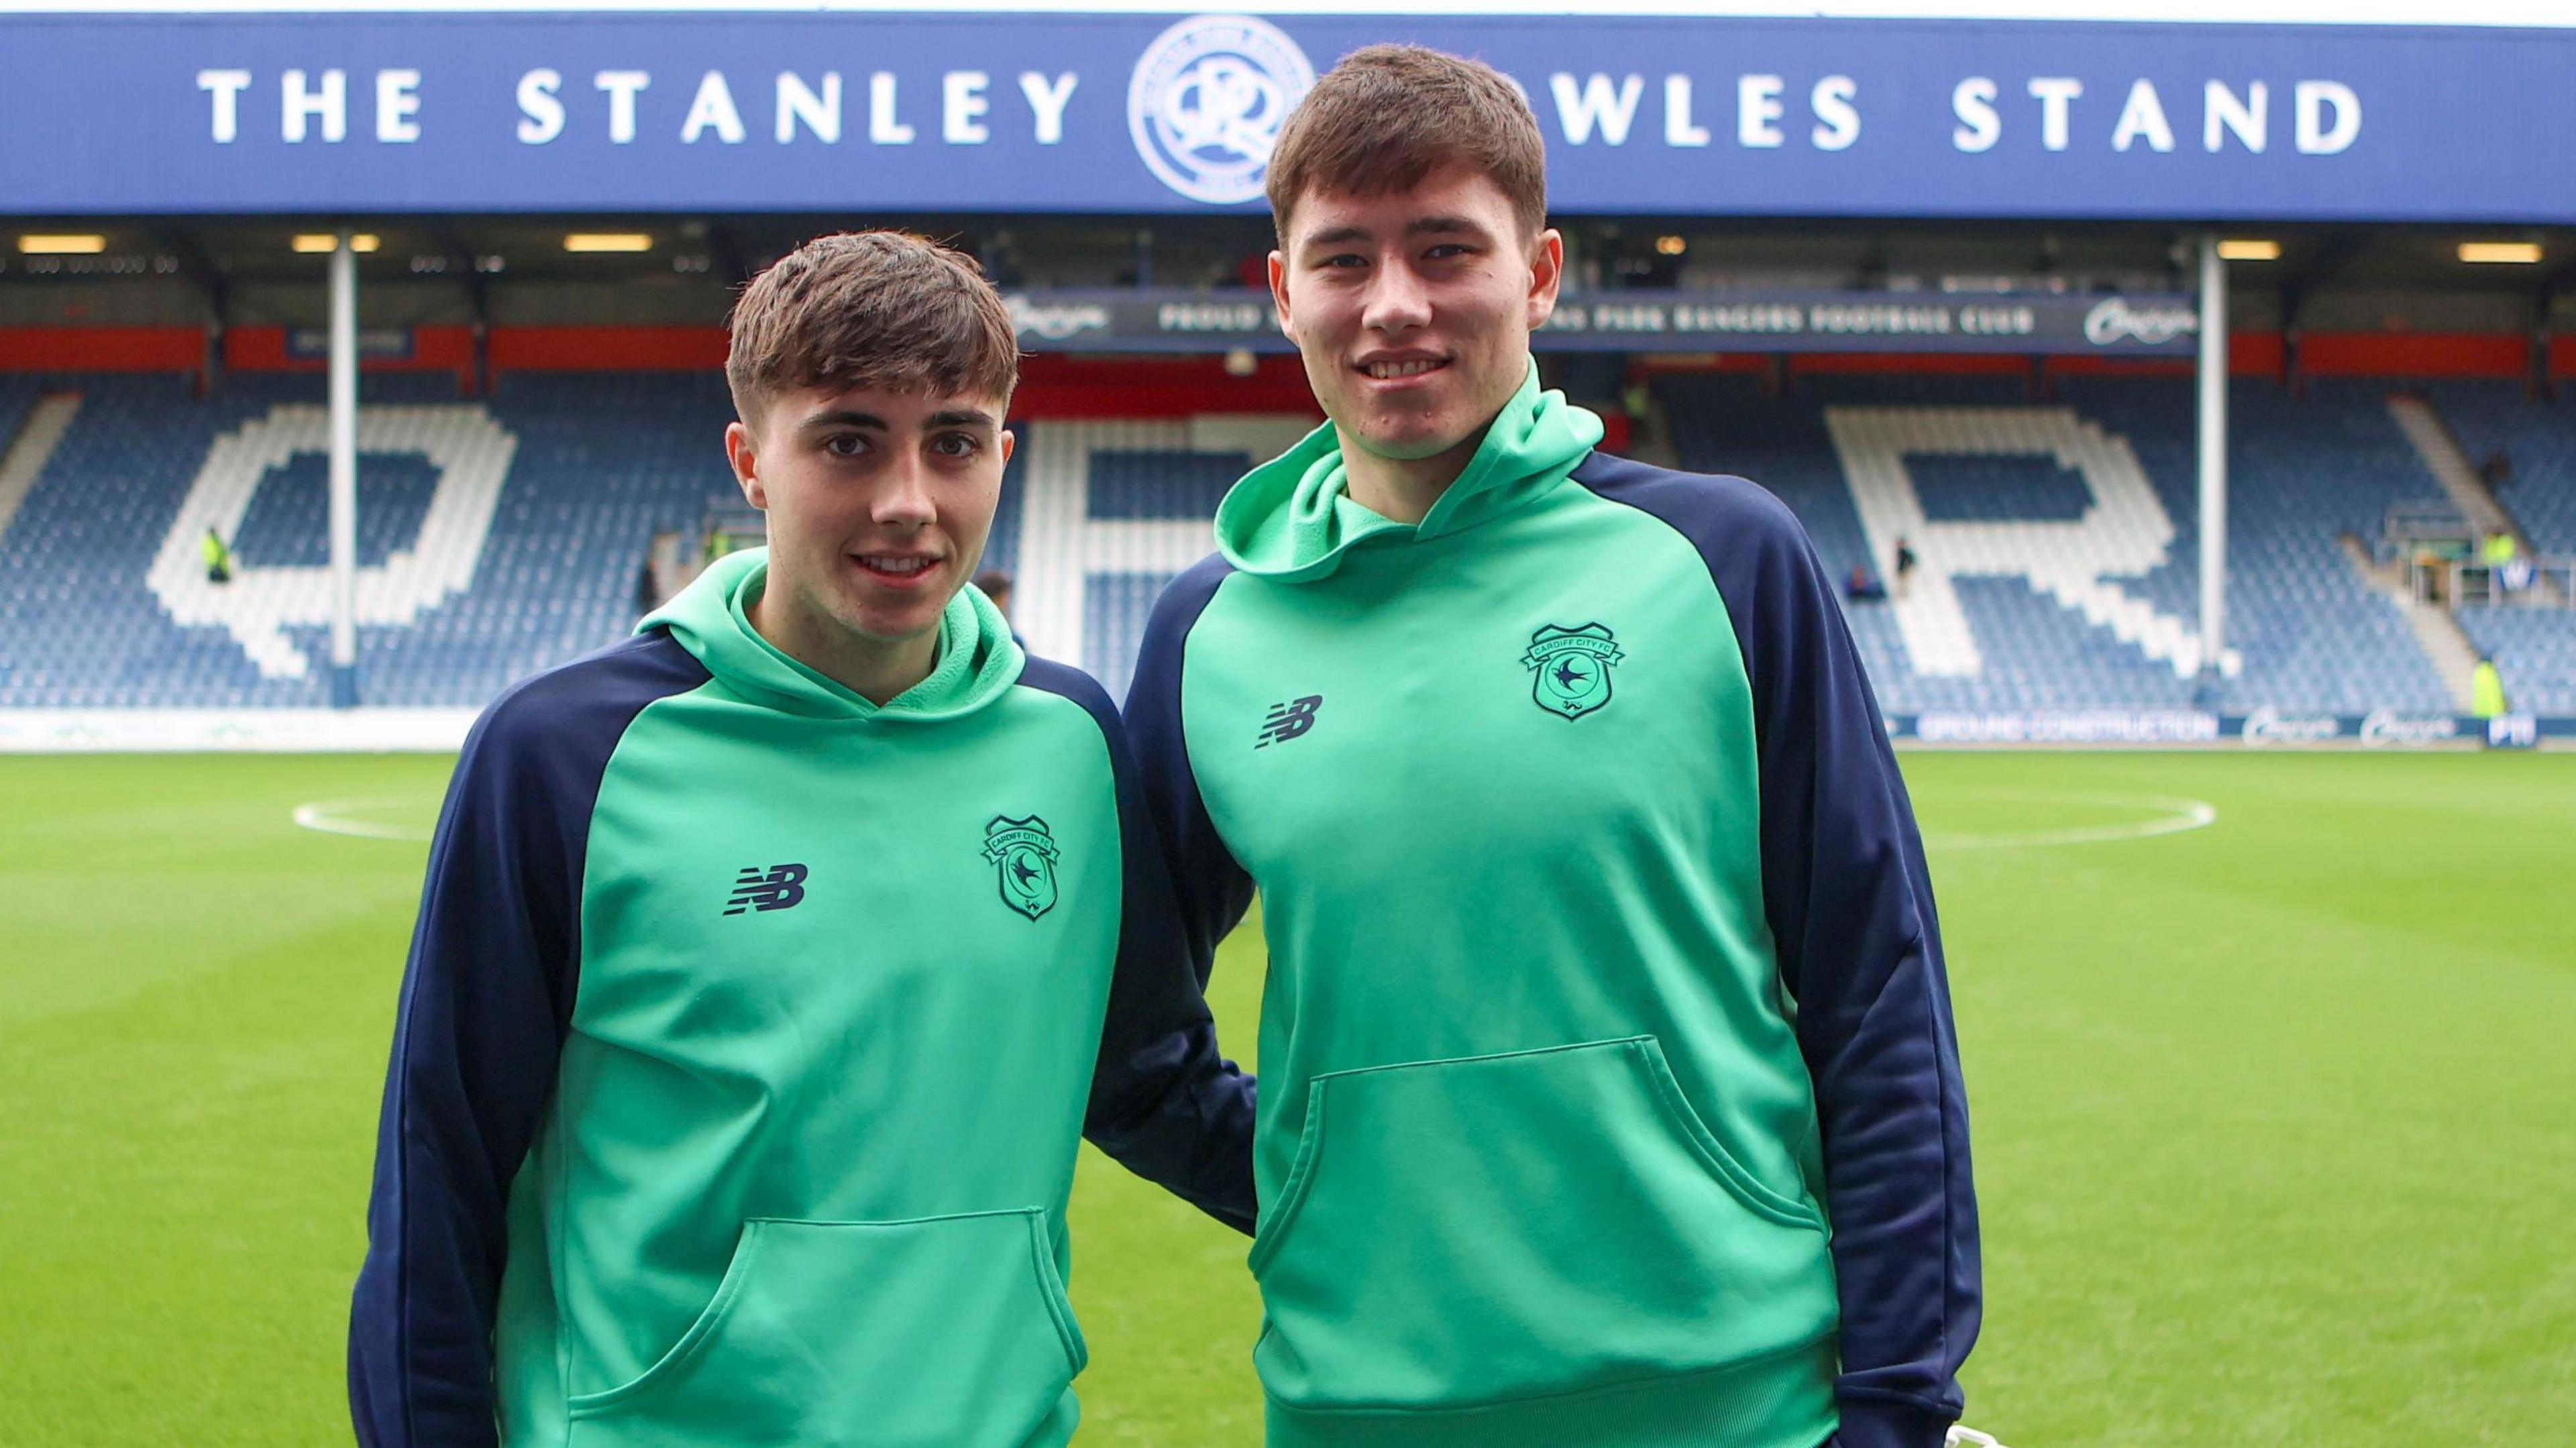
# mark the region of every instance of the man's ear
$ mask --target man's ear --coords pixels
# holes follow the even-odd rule
[[[1556,228],[1545,228],[1537,237],[1531,252],[1531,282],[1527,300],[1528,326],[1533,332],[1543,326],[1552,314],[1560,292],[1564,262],[1564,251],[1561,233]]]
[[[758,477],[756,451],[759,444],[749,427],[740,420],[727,425],[724,440],[725,450],[738,484],[749,504],[756,509],[767,510],[765,488]]]
[[[1267,256],[1267,272],[1277,320],[1283,332],[1294,336],[1291,324],[1291,308],[1287,285],[1286,261],[1282,252],[1274,249]]]
[[[1005,429],[998,433],[998,448],[1002,462],[1007,465],[1014,455],[1016,443],[1016,437],[1013,431]]]

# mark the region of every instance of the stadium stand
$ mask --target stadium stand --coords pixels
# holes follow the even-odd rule
[[[1904,598],[1846,606],[1888,712],[2189,708],[2197,690],[2197,543],[2189,382],[2171,377],[2064,377],[2040,400],[2018,375],[1797,374],[1777,399],[1758,375],[1678,373],[1656,384],[1682,465],[1754,477],[1794,507],[1836,578],[1858,563],[1884,577],[1898,531],[1926,560]],[[17,377],[0,384],[0,429],[13,436],[40,395],[75,390],[80,408],[0,541],[0,707],[305,707],[325,701],[326,504],[316,376],[238,376],[208,399],[174,376]],[[459,401],[447,377],[369,378],[362,458],[360,673],[367,703],[479,706],[515,677],[615,639],[633,624],[639,572],[656,533],[693,532],[736,495],[714,442],[731,410],[713,373],[508,373],[486,401]],[[2449,694],[2400,614],[2337,540],[2372,540],[2391,507],[2432,492],[2377,383],[2317,381],[2298,399],[2263,381],[2236,385],[2229,631],[2238,662],[2223,709],[2448,711]],[[1035,649],[1077,662],[1122,691],[1147,612],[1166,579],[1208,550],[1206,520],[1236,475],[1310,426],[1304,417],[1024,420],[985,563],[1018,574],[1017,621]],[[2505,448],[2516,463],[2511,503],[2536,538],[2576,505],[2576,417],[2502,389],[2456,383],[2433,393],[2472,456]],[[2461,628],[2497,661],[2518,707],[2576,711],[2576,610],[2503,607],[2462,610]],[[224,592],[204,583],[194,549],[199,516],[225,518],[241,574]]]
[[[2197,542],[2191,387],[2186,379],[2064,377],[2057,402],[2031,402],[2021,378],[1820,375],[1793,379],[1789,397],[1769,400],[1756,377],[1676,374],[1662,380],[1663,402],[1685,467],[1749,475],[1779,493],[1801,517],[1835,577],[1857,564],[1888,573],[1893,538],[1872,544],[1830,433],[1836,412],[1915,410],[1923,436],[1985,453],[1906,453],[1906,471],[1929,525],[2014,519],[2027,545],[2006,551],[2011,570],[1958,577],[1954,589],[1980,656],[1971,671],[1928,672],[1906,646],[1898,616],[1920,598],[1848,607],[1855,635],[1888,711],[2189,707],[2195,681],[2137,640],[2150,630],[2097,623],[2041,587],[2050,547],[2092,546],[2066,525],[2089,503],[2094,486],[2015,435],[2034,418],[2071,416],[2103,433],[2142,469],[2154,505],[2104,519],[2105,548],[2147,567],[2102,570],[2102,581],[2187,635],[2197,630]],[[2229,633],[2243,667],[2225,686],[2224,705],[2357,713],[2380,707],[2438,712],[2450,707],[2443,687],[2396,609],[2353,570],[2336,543],[2339,530],[2375,530],[2389,503],[2422,495],[2428,488],[2374,391],[2326,386],[2299,402],[2262,383],[2234,387]],[[1909,540],[1934,568],[1940,533]]]
[[[318,377],[238,377],[216,397],[198,401],[172,376],[57,379],[81,395],[80,411],[0,544],[0,707],[273,707],[323,704],[327,605]],[[386,705],[480,705],[513,679],[616,638],[633,622],[637,575],[653,531],[692,523],[732,488],[715,441],[731,411],[719,376],[691,374],[526,375],[507,377],[488,403],[457,403],[452,382],[437,378],[369,378],[367,427],[389,412],[406,414],[409,432],[361,454],[360,614],[387,613],[357,631],[366,701]],[[197,527],[181,516],[222,435],[301,409],[310,447],[294,448],[256,479],[232,530],[239,573],[217,598],[194,569]],[[422,449],[494,432],[515,443],[497,494],[427,527],[439,485]],[[397,594],[441,593],[409,613]],[[238,623],[245,614],[276,619],[267,630]],[[243,640],[274,631],[282,650]],[[441,577],[466,583],[450,595],[435,586]]]
[[[2563,558],[2576,553],[2576,399],[2563,398],[2554,403],[2530,401],[2519,381],[2438,381],[2420,387],[2449,426],[2466,456],[2481,465],[2500,455],[2507,469],[2493,496],[2538,554]],[[2576,609],[2548,606],[2567,601],[2553,592],[2562,582],[2532,589],[2517,600],[2459,607],[2454,615],[2476,648],[2494,661],[2513,709],[2553,715],[2576,711]]]
[[[2576,609],[2499,604],[2464,607],[2456,612],[2462,626],[2481,652],[2492,658],[2512,709],[2521,712],[2560,715],[2576,713]]]

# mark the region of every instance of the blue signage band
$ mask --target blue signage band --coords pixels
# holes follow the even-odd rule
[[[2576,29],[1432,14],[1415,16],[764,12],[511,13],[0,15],[0,157],[0,191],[17,215],[677,212],[1260,212],[1269,148],[1289,107],[1337,57],[1371,41],[1405,38],[1491,59],[1527,91],[1550,145],[1552,204],[1561,214],[2576,223]]]

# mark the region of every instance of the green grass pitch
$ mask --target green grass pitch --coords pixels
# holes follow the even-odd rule
[[[2060,1445],[2551,1445],[2576,1431],[2576,756],[1913,754],[1906,766],[1933,849],[1970,1099],[1985,1232],[1987,1328],[1968,1372],[1969,1420],[2020,1448]],[[298,804],[358,799],[338,817],[399,833],[427,826],[449,763],[437,758],[0,758],[0,1445],[346,1443],[341,1348],[397,979],[425,853],[420,843],[316,832],[290,822]],[[1256,1307],[1238,1239],[1092,1156],[1076,1190],[1074,1295],[1093,1348],[1082,1443],[1179,1447],[1257,1443]],[[1251,1050],[1263,951],[1249,932],[1229,943],[1213,989],[1232,1050]],[[2125,839],[2135,826],[2189,821],[2191,800],[2216,808],[2209,827]]]

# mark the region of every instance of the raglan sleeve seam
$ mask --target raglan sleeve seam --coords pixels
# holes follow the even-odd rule
[[[1152,610],[1123,714],[1143,782],[1147,807],[1202,986],[1213,967],[1215,946],[1248,910],[1253,891],[1252,879],[1216,821],[1200,779],[1187,721],[1187,703],[1191,695],[1190,646],[1198,627],[1232,574],[1213,556],[1178,577]]]
[[[361,1272],[352,1321],[351,1388],[361,1443],[392,1448],[387,1429],[409,1443],[489,1441],[495,1387],[492,1333],[499,1316],[499,1276],[486,1268],[506,1256],[509,1192],[545,1127],[561,1046],[579,986],[580,914],[590,835],[606,767],[642,709],[624,715],[605,736],[562,727],[539,690],[565,688],[565,670],[539,676],[503,694],[477,723],[460,755],[426,873],[419,920],[400,992],[379,1150],[383,1240]],[[423,1360],[423,1315],[449,1317],[436,1362]],[[452,1242],[423,1238],[431,1213],[451,1223]],[[433,1259],[455,1265],[426,1284],[419,1269]],[[368,1363],[371,1335],[384,1356]]]

